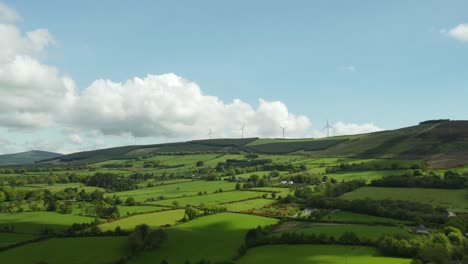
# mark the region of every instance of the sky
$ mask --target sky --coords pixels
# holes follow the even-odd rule
[[[288,138],[326,136],[325,125],[329,121],[334,135],[363,133],[414,125],[423,120],[443,118],[466,119],[466,103],[468,89],[468,1],[262,1],[206,1],[105,1],[46,1],[0,0],[0,154],[37,149],[64,153],[132,144],[146,144],[207,138],[210,128],[214,137],[241,137],[239,128],[245,125],[245,137],[282,137],[282,125]]]

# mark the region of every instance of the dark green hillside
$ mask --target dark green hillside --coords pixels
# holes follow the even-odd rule
[[[176,153],[189,153],[212,152],[220,152],[239,151],[240,147],[258,139],[256,138],[249,138],[247,139],[225,139],[199,140],[184,142],[162,144],[135,146],[128,146],[105,149],[75,153],[47,161],[50,162],[97,162],[114,159],[131,159],[149,155]]]
[[[411,127],[351,136],[345,136],[317,139],[260,139],[256,138],[242,139],[225,139],[197,140],[185,142],[139,146],[129,146],[84,152],[67,155],[52,160],[52,162],[96,162],[114,159],[132,159],[149,155],[168,154],[188,154],[192,153],[225,152],[260,153],[269,154],[286,154],[300,151],[312,157],[343,157],[366,158],[399,158],[424,159],[433,167],[442,167],[463,165],[468,161],[468,121],[430,120]]]
[[[29,151],[20,153],[0,155],[0,165],[13,165],[32,164],[38,161],[55,158],[61,156],[62,156],[62,154],[50,152],[33,150],[34,151]]]

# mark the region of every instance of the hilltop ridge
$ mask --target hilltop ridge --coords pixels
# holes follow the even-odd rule
[[[274,154],[302,153],[316,157],[358,157],[381,158],[399,158],[397,157],[424,159],[435,167],[456,166],[468,163],[468,121],[451,121],[443,119],[426,121],[414,126],[397,129],[350,136],[339,136],[326,138],[284,139],[267,139],[253,138],[235,139],[231,138],[199,140],[162,144],[126,146],[75,153],[52,158],[44,162],[51,163],[77,163],[84,162],[89,163],[115,159],[132,159],[149,155],[172,154],[186,154],[206,152],[236,152]]]

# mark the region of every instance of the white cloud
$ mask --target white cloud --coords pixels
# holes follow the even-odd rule
[[[449,30],[446,34],[451,37],[457,40],[464,42],[468,42],[468,24],[460,24]]]
[[[84,141],[80,135],[76,134],[72,134],[68,136],[69,139],[72,143],[77,144],[82,144]]]
[[[134,78],[123,83],[115,83],[109,80],[97,80],[82,92],[71,107],[72,111],[63,116],[62,122],[85,129],[96,129],[106,135],[118,135],[129,133],[139,137],[151,136],[156,137],[168,136],[173,137],[194,137],[205,135],[210,127],[217,132],[217,136],[233,136],[238,134],[237,128],[246,123],[246,136],[277,136],[282,122],[288,122],[288,129],[291,134],[300,134],[306,132],[310,127],[310,122],[307,117],[290,113],[283,102],[270,102],[260,98],[257,109],[239,99],[227,104],[215,96],[205,95],[197,84],[174,74],[164,74],[162,75],[149,75],[144,78]]]
[[[15,10],[12,9],[6,5],[0,2],[0,21],[8,22],[12,22],[16,21],[20,19],[20,17]]]
[[[373,132],[382,131],[382,129],[372,123],[357,124],[353,123],[345,123],[340,121],[340,122],[335,123],[333,126],[333,135],[337,136],[342,135],[350,135],[368,133]]]
[[[101,137],[105,135],[133,135],[137,137],[200,138],[206,138],[209,129],[216,131],[216,137],[240,137],[239,127],[246,123],[245,137],[279,137],[283,134],[280,126],[286,126],[286,137],[304,137],[317,134],[312,128],[310,120],[307,116],[291,113],[283,102],[258,99],[258,106],[253,106],[238,99],[226,103],[216,96],[206,95],[197,84],[173,73],[158,75],[148,75],[142,78],[136,77],[121,83],[99,79],[78,93],[73,79],[60,73],[58,69],[41,62],[47,48],[55,41],[46,28],[23,33],[14,25],[0,23],[0,126],[12,129],[33,129],[55,127],[63,127],[70,142],[84,146],[102,146],[104,142]],[[374,131],[378,128],[370,124],[361,125],[338,123],[335,126],[336,134],[350,134]],[[31,147],[54,151],[63,148],[66,138],[62,138],[62,142],[37,141],[30,143]],[[349,65],[344,69],[355,72],[355,66]],[[0,10],[10,10],[3,8],[0,4]]]

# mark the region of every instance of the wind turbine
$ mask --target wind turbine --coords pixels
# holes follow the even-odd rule
[[[333,129],[333,127],[329,125],[328,119],[326,125],[322,130],[327,129],[327,137],[330,137],[330,128]]]
[[[282,130],[283,135],[283,139],[285,139],[285,131],[287,127],[284,126],[280,126]]]
[[[241,131],[241,138],[243,138],[244,137],[245,123],[244,123],[241,128],[237,129]]]
[[[209,135],[209,139],[211,139],[213,134],[213,132],[211,128],[209,130],[208,137]]]

